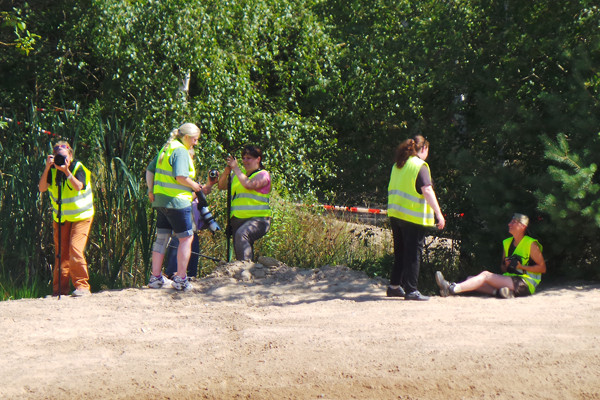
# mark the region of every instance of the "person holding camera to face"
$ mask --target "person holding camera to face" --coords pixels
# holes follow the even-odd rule
[[[87,262],[84,254],[94,214],[93,197],[90,171],[80,162],[74,159],[72,149],[68,142],[59,140],[53,148],[53,154],[47,156],[44,170],[39,182],[39,190],[42,194],[48,190],[53,208],[53,216],[54,244],[57,257],[53,273],[53,295],[67,295],[70,290],[69,279],[74,287],[73,296],[82,296],[90,294],[89,276]]]
[[[230,225],[236,259],[241,261],[253,259],[253,245],[255,241],[266,235],[270,228],[272,214],[269,204],[269,195],[271,191],[271,177],[269,172],[264,169],[262,149],[253,145],[246,145],[242,150],[241,154],[244,171],[240,169],[236,158],[230,155],[226,158],[227,166],[219,178],[218,188],[222,190],[227,189],[229,176],[233,172],[234,176],[231,181],[231,200]]]
[[[148,286],[155,289],[161,288],[165,282],[161,272],[165,253],[172,233],[179,239],[179,245],[177,251],[177,271],[173,278],[171,285],[175,289],[181,291],[187,291],[193,288],[187,277],[187,271],[194,234],[192,223],[192,203],[195,192],[211,193],[212,184],[202,186],[194,180],[196,173],[194,166],[192,155],[200,136],[200,130],[194,123],[186,123],[171,132],[168,140],[148,166],[146,172],[146,177],[149,198],[157,212],[156,231],[156,237],[152,250],[152,274],[149,281]]]
[[[541,280],[541,275],[546,272],[546,265],[542,253],[542,245],[536,240],[525,234],[529,223],[529,218],[523,214],[515,213],[508,225],[509,232],[512,236],[503,241],[503,255],[501,265],[502,274],[497,274],[485,271],[460,283],[451,283],[445,280],[441,272],[437,271],[435,277],[442,297],[473,291],[492,295],[501,298],[511,298],[517,296],[526,296],[534,293]]]

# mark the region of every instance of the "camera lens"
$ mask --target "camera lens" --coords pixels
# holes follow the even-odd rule
[[[65,165],[66,161],[66,159],[63,155],[59,154],[56,154],[54,157],[54,164],[58,166],[62,166]]]
[[[218,170],[216,169],[211,169],[209,172],[209,177],[212,178],[217,178],[218,176]]]

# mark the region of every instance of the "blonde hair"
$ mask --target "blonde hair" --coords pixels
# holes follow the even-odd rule
[[[163,148],[167,147],[171,144],[173,140],[179,140],[186,136],[190,136],[198,134],[199,135],[201,131],[199,127],[192,123],[184,123],[178,128],[171,131],[169,138],[163,147]],[[190,156],[193,158],[194,157],[194,153],[193,149],[189,149]],[[165,153],[163,151],[158,162],[162,162]]]
[[[54,148],[58,146],[66,146],[66,148],[70,155],[71,159],[75,158],[74,157],[74,153],[73,150],[70,145],[67,141],[61,140],[54,144],[53,148],[53,152],[55,153]]]

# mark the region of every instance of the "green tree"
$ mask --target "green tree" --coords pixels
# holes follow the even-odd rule
[[[14,47],[20,54],[27,55],[33,50],[34,50],[37,40],[42,39],[40,35],[31,32],[27,29],[27,25],[25,21],[26,17],[22,17],[23,11],[14,7],[12,11],[0,11],[0,28],[2,28],[0,36],[0,46]],[[9,33],[8,31],[13,31]]]

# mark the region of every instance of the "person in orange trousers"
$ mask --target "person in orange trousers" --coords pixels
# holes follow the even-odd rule
[[[54,243],[56,252],[60,249],[60,259],[55,262],[53,277],[53,295],[64,295],[70,292],[70,280],[74,287],[73,296],[82,296],[90,294],[88,266],[84,253],[88,239],[94,213],[92,188],[90,171],[80,162],[74,159],[72,149],[68,142],[60,141],[53,147],[53,154],[47,156],[45,168],[39,181],[39,190],[42,194],[48,190],[53,208],[53,215]],[[59,200],[60,204],[60,222],[59,219]],[[61,273],[59,278],[59,261]],[[59,236],[59,222],[60,224],[60,239]]]

